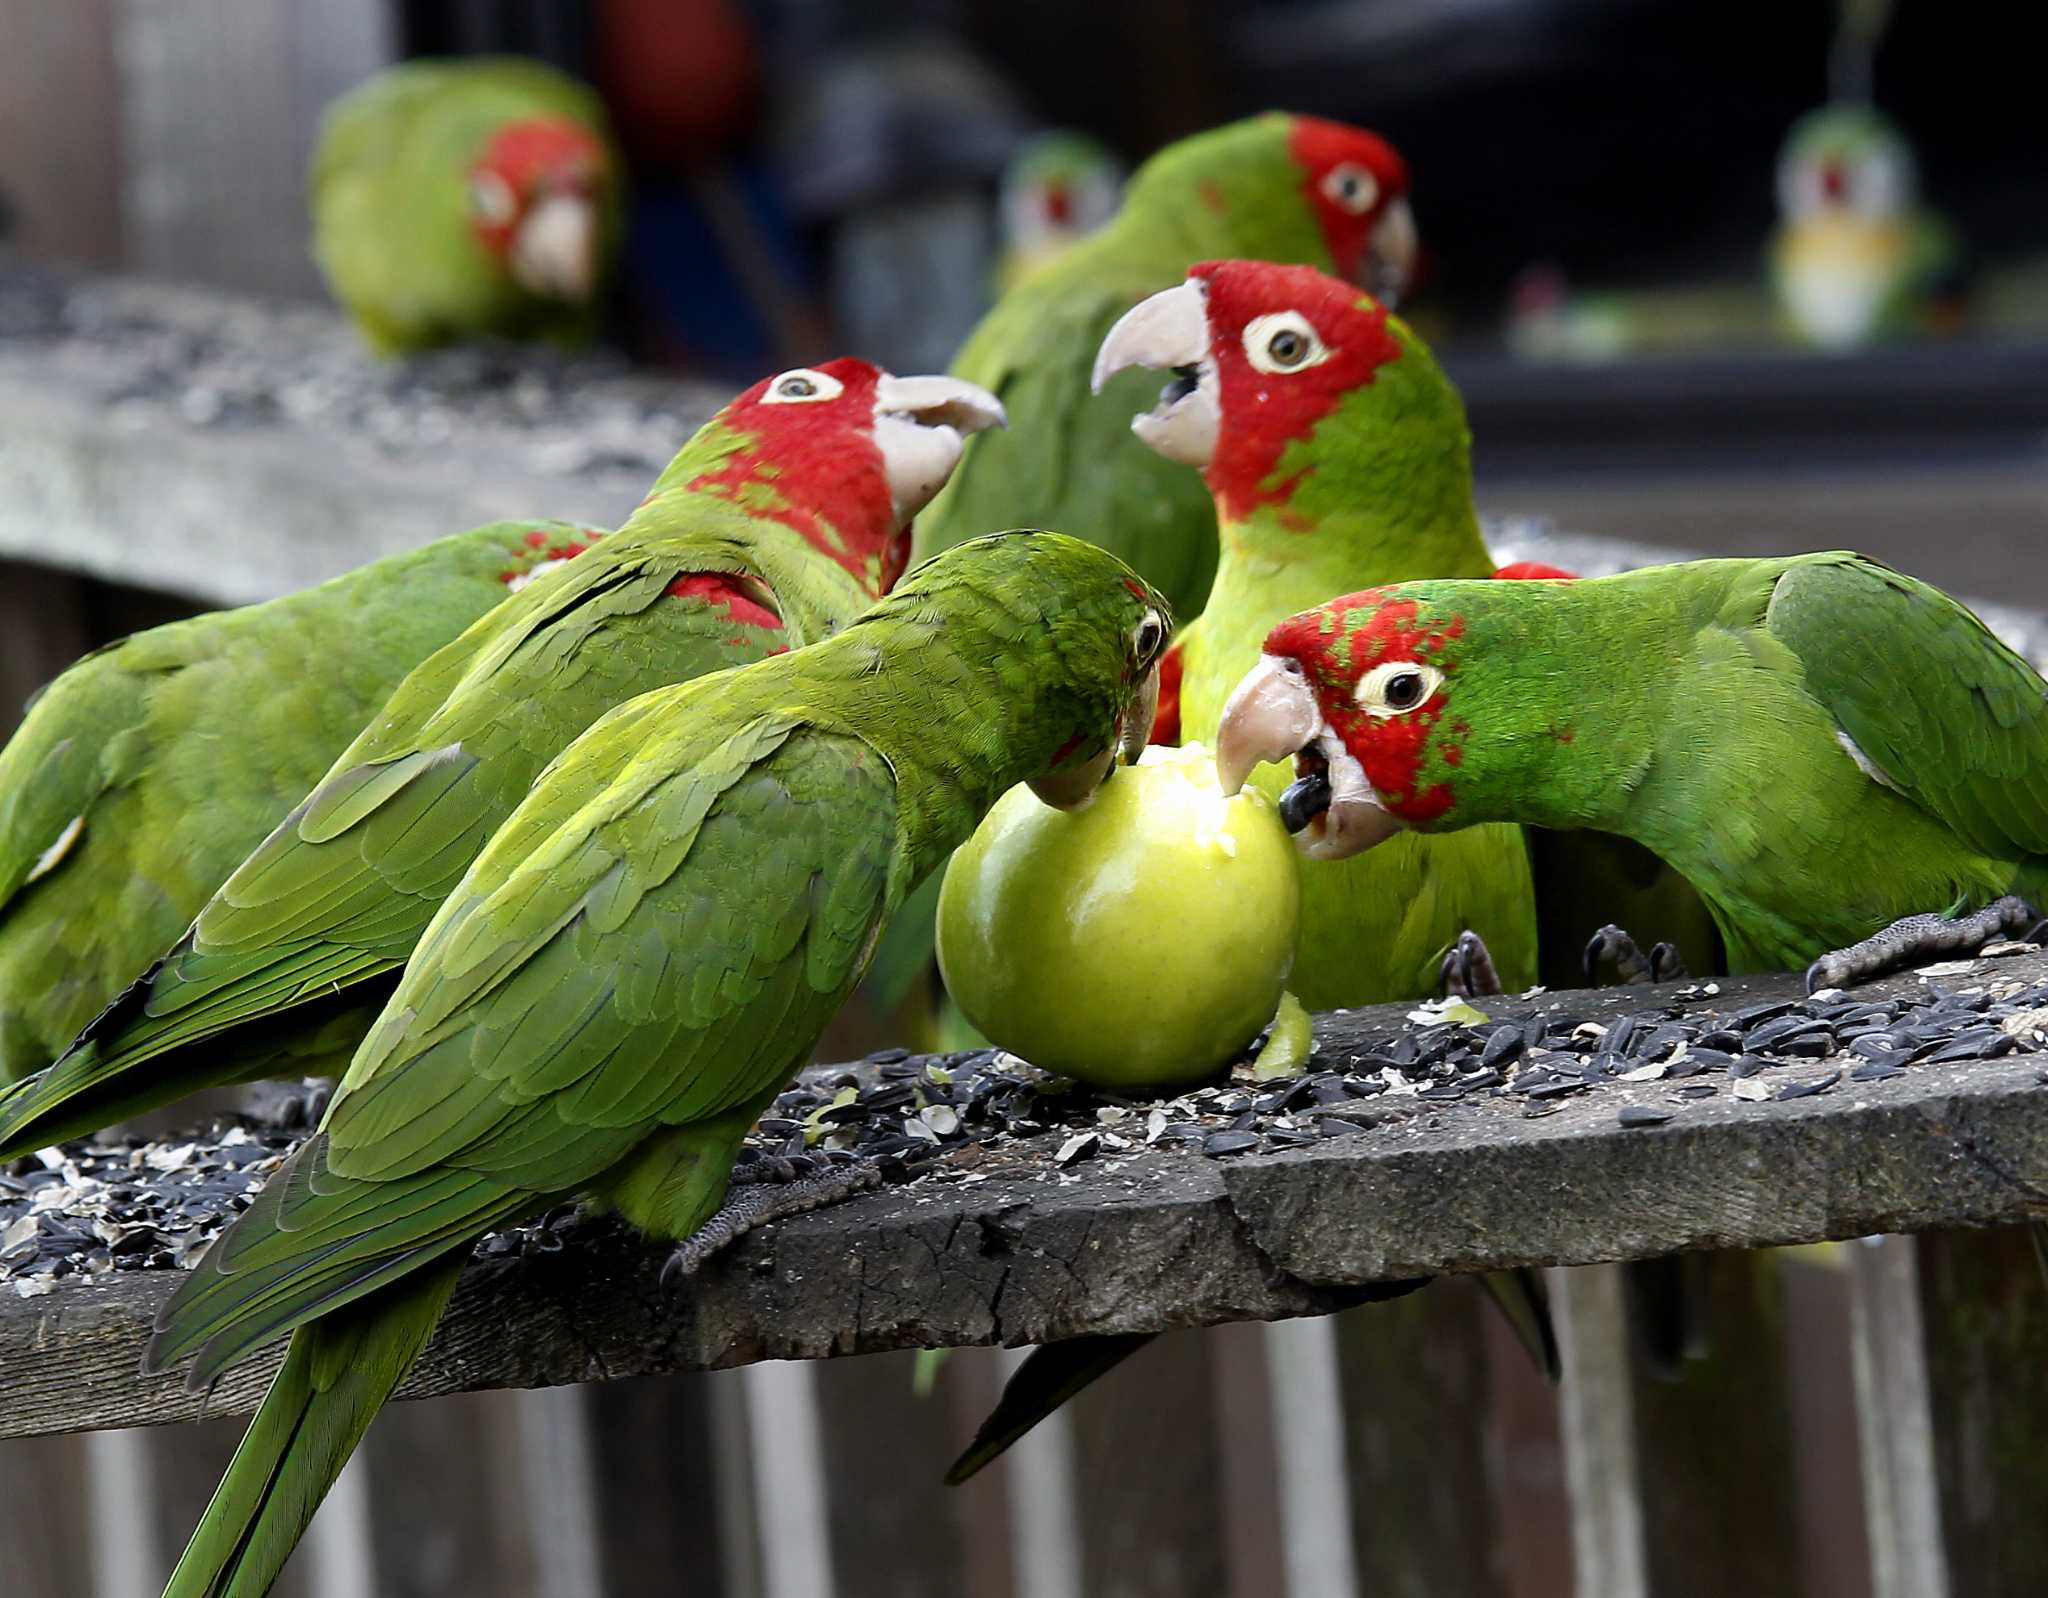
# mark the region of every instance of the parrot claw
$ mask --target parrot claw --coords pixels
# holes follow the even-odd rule
[[[1462,932],[1444,955],[1439,966],[1439,985],[1443,996],[1465,999],[1501,995],[1504,990],[1489,950],[1481,937],[1469,929]]]
[[[2008,895],[1968,915],[1950,916],[1939,912],[1905,916],[1859,942],[1821,956],[1806,969],[1805,986],[1809,995],[1823,988],[1845,988],[1869,980],[1893,968],[1960,954],[1973,954],[1986,943],[2002,937],[2038,942],[2048,927],[2048,919],[2024,898]]]
[[[267,1084],[259,1088],[244,1105],[248,1113],[288,1133],[308,1132],[318,1126],[332,1097],[334,1084],[326,1079],[308,1078],[294,1084]]]
[[[1623,984],[1661,983],[1685,978],[1689,972],[1676,946],[1669,942],[1657,942],[1645,956],[1631,935],[1619,926],[1608,923],[1595,932],[1583,952],[1584,970],[1588,986],[1600,987],[1599,971],[1603,958],[1611,960]]]
[[[753,1229],[768,1222],[830,1205],[879,1184],[882,1172],[874,1163],[849,1157],[800,1155],[792,1157],[768,1156],[734,1167],[725,1201],[715,1213],[676,1247],[662,1267],[659,1284],[665,1299],[673,1299],[684,1279],[696,1273],[705,1261]]]

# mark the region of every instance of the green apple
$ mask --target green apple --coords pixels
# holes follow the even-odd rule
[[[992,1041],[1043,1068],[1114,1090],[1141,1091],[1183,1086],[1212,1075],[1240,1052],[1273,1016],[1294,958],[1299,916],[1298,855],[1270,800],[1253,788],[1224,797],[1207,749],[1152,747],[1076,811],[1054,810],[1021,785],[1004,796],[951,861],[941,888],[936,951],[948,989],[966,1017]]]

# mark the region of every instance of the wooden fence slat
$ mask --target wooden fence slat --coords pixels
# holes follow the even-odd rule
[[[0,1444],[0,1570],[5,1570],[8,1592],[65,1594],[93,1592],[94,1562],[87,1508],[89,1454],[83,1436],[13,1439]]]
[[[1224,1591],[1228,1564],[1221,1522],[1221,1467],[1215,1421],[1214,1368],[1207,1339],[1195,1331],[1163,1334],[1073,1400],[1074,1490],[1078,1510],[1084,1591],[1088,1598],[1170,1598]]]
[[[1856,1381],[1873,1589],[1877,1598],[1946,1598],[1950,1590],[1942,1543],[1930,1393],[1922,1329],[1916,1239],[1890,1235],[1858,1241],[1851,1256],[1852,1352]]]
[[[1504,1317],[1490,1313],[1483,1318],[1491,1392],[1494,1489],[1505,1568],[1505,1589],[1511,1598],[1567,1598],[1573,1583],[1571,1501],[1563,1453],[1560,1391],[1534,1361]]]
[[[1563,1364],[1561,1411],[1564,1452],[1572,1506],[1574,1590],[1582,1598],[1647,1598],[1649,1590],[1628,1350],[1629,1334],[1621,1267],[1594,1265],[1547,1272]]]
[[[748,1471],[746,1453],[728,1453],[714,1413],[713,1376],[681,1375],[631,1379],[574,1389],[585,1395],[587,1443],[595,1485],[596,1543],[602,1554],[600,1591],[623,1593],[650,1571],[673,1571],[691,1598],[746,1598],[727,1584],[728,1532],[720,1500]]]
[[[1801,1510],[1802,1598],[1873,1598],[1853,1361],[1843,1356],[1851,1348],[1850,1261],[1859,1243],[1780,1251],[1780,1279],[1786,1307],[1784,1353],[1793,1454]]]
[[[2026,1227],[2010,1227],[1979,1231],[1941,1230],[1917,1238],[1919,1290],[1942,1537],[1952,1589],[1957,1595],[2036,1595],[2048,1591],[2048,1288]]]
[[[768,1362],[748,1366],[744,1372],[763,1598],[832,1598],[836,1595],[815,1380],[816,1366],[811,1362]]]
[[[1800,1562],[1799,1510],[1782,1348],[1783,1324],[1775,1251],[1724,1251],[1694,1256],[1695,1268],[1687,1273],[1688,1311],[1703,1323],[1705,1357],[1686,1357],[1675,1379],[1660,1378],[1647,1370],[1641,1337],[1631,1338],[1636,1443],[1650,1588],[1657,1598],[1722,1598],[1729,1593],[1767,1593],[1783,1586]]]
[[[536,1590],[537,1563],[521,1467],[519,1394],[464,1394],[445,1401],[388,1406],[372,1425],[360,1450],[366,1465],[376,1592],[380,1598],[457,1598],[472,1593],[517,1593]]]
[[[1279,1502],[1271,1521],[1281,1528],[1281,1559],[1288,1598],[1350,1598],[1359,1592],[1345,1431],[1345,1407],[1336,1317],[1307,1317],[1272,1323],[1264,1328],[1265,1362],[1273,1415],[1269,1451],[1274,1458],[1268,1480],[1277,1486]],[[1242,1559],[1233,1561],[1233,1590],[1252,1590]],[[1236,1447],[1228,1451],[1235,1464]]]
[[[1075,1455],[1076,1443],[1073,1413],[1064,1407],[1039,1423],[989,1469],[1003,1484],[1009,1507],[1010,1564],[1017,1598],[1070,1598],[1081,1591],[1083,1579]],[[1022,1365],[1033,1350],[1024,1347],[997,1351],[998,1370],[1004,1381]],[[991,1401],[974,1412],[957,1434],[963,1440],[971,1438],[994,1405]]]
[[[1493,1469],[1492,1406],[1484,1320],[1495,1313],[1475,1281],[1447,1279],[1402,1297],[1349,1310],[1336,1317],[1354,1550],[1360,1592],[1378,1598],[1427,1598],[1447,1591],[1491,1598],[1508,1590]]]
[[[965,1598],[962,1564],[969,1555],[954,1520],[953,1490],[943,1484],[943,1474],[958,1445],[944,1404],[917,1400],[912,1391],[913,1352],[828,1361],[816,1368],[815,1387],[832,1565],[844,1598],[882,1591],[905,1598]]]

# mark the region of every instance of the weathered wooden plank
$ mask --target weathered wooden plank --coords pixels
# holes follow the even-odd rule
[[[710,1378],[701,1374],[631,1379],[586,1387],[587,1408],[605,1592],[627,1592],[650,1572],[673,1572],[676,1586],[696,1598],[745,1598],[725,1580],[729,1554],[720,1497],[746,1478],[747,1457],[728,1453],[719,1430]]]
[[[12,734],[30,697],[68,664],[91,647],[80,579],[70,574],[9,561],[0,561],[0,739]]]
[[[1801,1592],[1804,1598],[1874,1598],[1857,1418],[1851,1326],[1849,1259],[1861,1244],[1846,1243],[1780,1251],[1778,1272],[1785,1310],[1784,1368],[1800,1513]]]
[[[5,1570],[8,1590],[29,1593],[93,1593],[96,1572],[88,1504],[89,1451],[84,1437],[46,1437],[0,1442],[0,1568]]]
[[[1856,1379],[1872,1584],[1876,1598],[1947,1598],[1950,1588],[1942,1541],[1928,1370],[1924,1350],[1915,1237],[1868,1238],[1855,1246],[1851,1257],[1853,1365]]]
[[[1517,1264],[1645,1258],[1689,1248],[1736,1247],[2028,1218],[2038,1209],[2038,1191],[2011,1173],[2048,1168],[2048,1095],[2039,1091],[2040,1056],[2018,1053],[1998,1060],[1933,1066],[1789,1101],[1749,1103],[1726,1094],[1674,1108],[1668,1125],[1623,1129],[1616,1108],[1643,1096],[1670,1103],[1668,1085],[1616,1083],[1584,1090],[1538,1120],[1516,1098],[1390,1099],[1375,1127],[1302,1150],[1219,1162],[1160,1148],[1135,1152],[1111,1174],[1082,1167],[1068,1186],[1050,1179],[1057,1136],[986,1152],[973,1185],[924,1183],[875,1193],[745,1238],[671,1307],[655,1287],[662,1253],[594,1220],[574,1228],[575,1247],[475,1263],[433,1345],[403,1389],[410,1396],[943,1344],[1004,1343],[1315,1313],[1341,1306],[1343,1288]],[[12,1435],[188,1419],[199,1407],[174,1376],[138,1380],[134,1365],[149,1317],[177,1283],[173,1272],[138,1271],[0,1301],[0,1433]],[[1639,1010],[1652,1001],[1711,1015],[1797,989],[1796,977],[1725,981],[1716,995],[1628,990],[1494,1003],[1503,1018],[1553,1003],[1584,1019]],[[1323,1047],[1336,1058],[1381,1042],[1402,1012],[1393,1008],[1323,1018]],[[246,1410],[267,1375],[260,1359],[225,1377],[211,1411]],[[2048,958],[2023,956],[1986,965],[2001,980],[2022,984],[2048,977]],[[1910,975],[1866,990],[1876,994],[1918,987]]]
[[[0,189],[14,213],[11,244],[30,254],[107,266],[118,264],[121,252],[116,87],[110,0],[69,0],[62,4],[14,4],[0,7]]]

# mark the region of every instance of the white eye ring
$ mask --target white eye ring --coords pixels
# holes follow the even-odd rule
[[[1328,360],[1334,352],[1324,343],[1307,317],[1296,310],[1265,314],[1253,319],[1245,328],[1242,341],[1246,358],[1257,371],[1273,375],[1286,375],[1304,370]],[[1292,334],[1295,341],[1277,354],[1273,346]]]
[[[1444,673],[1436,667],[1412,661],[1388,661],[1375,666],[1368,671],[1355,690],[1354,703],[1365,713],[1376,718],[1386,718],[1409,713],[1428,703],[1443,682]],[[1421,692],[1416,692],[1404,683],[1400,697],[1406,702],[1396,704],[1390,695],[1396,682],[1407,677],[1420,678]]]
[[[772,380],[762,395],[762,403],[810,403],[834,399],[843,394],[844,386],[837,378],[816,369],[798,368],[782,373]]]
[[[470,211],[480,220],[489,225],[501,226],[511,221],[517,210],[517,201],[509,185],[495,171],[481,170],[471,174],[468,195]]]
[[[1373,209],[1380,199],[1380,188],[1377,180],[1367,168],[1352,162],[1345,162],[1331,169],[1321,182],[1322,192],[1331,202],[1350,214],[1361,215]]]
[[[1133,645],[1141,664],[1148,664],[1165,643],[1166,635],[1163,619],[1156,609],[1148,609],[1133,635]]]

